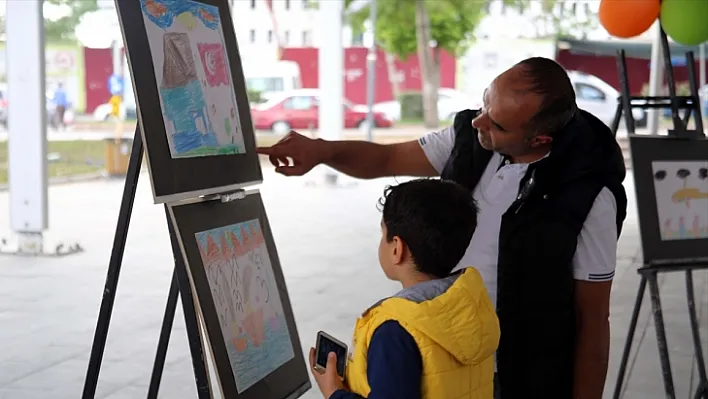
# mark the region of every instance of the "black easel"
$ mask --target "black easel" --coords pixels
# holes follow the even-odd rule
[[[92,399],[95,395],[110,322],[130,222],[143,156],[143,146],[139,122],[136,127],[117,224],[105,285],[82,396],[83,399]],[[178,297],[181,297],[198,395],[199,399],[207,399],[211,398],[205,358],[196,314],[186,269],[174,229],[165,205],[167,219],[175,266],[160,334],[147,399],[157,398]]]
[[[692,399],[708,399],[708,380],[700,337],[699,326],[695,306],[693,275],[693,270],[708,269],[708,258],[687,262],[646,262],[638,271],[641,278],[619,369],[613,399],[620,399],[630,352],[647,284],[648,283],[666,398],[676,399],[659,292],[658,275],[664,273],[682,271],[686,273],[686,294],[688,302],[688,309],[699,379],[698,387]],[[652,109],[671,109],[674,128],[668,132],[669,136],[692,139],[704,136],[703,127],[693,53],[689,51],[686,55],[691,96],[676,96],[675,84],[667,36],[662,28],[661,38],[665,71],[669,90],[669,96],[630,96],[624,49],[618,52],[617,64],[621,88],[621,96],[618,100],[618,107],[612,127],[613,133],[616,135],[623,110],[629,135],[634,134],[635,128],[631,108]],[[695,129],[687,129],[692,110],[695,121]],[[684,119],[680,118],[679,113],[681,109],[685,110]]]

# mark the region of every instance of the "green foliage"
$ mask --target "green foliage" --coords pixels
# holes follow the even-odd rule
[[[465,0],[425,0],[430,22],[431,37],[437,48],[445,50],[455,55],[462,55],[473,40],[472,34],[484,13],[485,3],[481,1]],[[387,52],[396,55],[400,59],[405,59],[417,51],[415,16],[415,2],[411,0],[377,0],[376,42]],[[364,30],[365,21],[369,18],[370,9],[368,6],[358,11],[345,16],[355,32]]]
[[[247,96],[249,100],[249,102],[253,104],[257,104],[263,102],[263,100],[261,92],[256,90],[251,89],[247,89]]]
[[[45,18],[45,36],[47,42],[63,42],[75,40],[74,31],[84,14],[98,9],[97,0],[44,0],[54,5],[60,5],[68,6],[71,10],[69,15],[53,21]]]
[[[599,21],[597,17],[590,9],[590,2],[578,2],[575,0],[540,0],[543,13],[535,18],[536,38],[548,38],[569,37],[579,39],[586,39],[587,33],[595,29],[599,26]],[[523,12],[529,8],[532,2],[538,2],[539,0],[504,0],[505,7],[518,10],[519,12]],[[580,12],[579,7],[584,7],[584,12]],[[587,17],[579,17],[584,14]]]
[[[691,96],[690,82],[686,81],[681,82],[676,82],[676,96]],[[649,84],[645,83],[642,88],[641,95],[644,96],[649,96]],[[668,86],[664,85],[660,88],[660,93],[665,93],[662,95],[668,95]]]
[[[421,92],[406,92],[401,94],[398,99],[401,109],[401,120],[422,120],[424,116],[423,100],[423,96]]]

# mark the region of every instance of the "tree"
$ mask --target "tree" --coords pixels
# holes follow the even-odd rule
[[[424,123],[427,127],[436,128],[440,122],[437,113],[437,94],[439,86],[440,54],[442,50],[457,56],[463,55],[473,40],[473,33],[483,14],[485,3],[480,1],[464,0],[377,0],[376,42],[385,52],[396,56],[400,59],[405,59],[414,54],[418,54],[423,86]],[[346,16],[353,29],[362,29],[369,16],[369,8],[367,7]]]
[[[540,11],[534,18],[537,38],[547,38],[570,37],[579,39],[583,39],[587,38],[587,34],[598,27],[599,21],[595,11],[593,11],[591,2],[579,2],[575,0],[541,0],[539,4],[537,0],[505,0],[505,7],[516,10],[521,13],[531,10],[532,2],[540,6]]]
[[[97,0],[44,0],[48,3],[59,6],[64,6],[68,7],[70,11],[67,15],[55,20],[45,18],[44,24],[45,30],[45,37],[48,42],[53,42],[72,41],[76,40],[74,33],[76,27],[79,23],[83,15],[89,12],[98,10]]]

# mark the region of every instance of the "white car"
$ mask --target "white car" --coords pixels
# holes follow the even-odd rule
[[[617,108],[617,99],[621,94],[607,83],[595,76],[576,71],[569,71],[568,74],[576,92],[576,100],[578,107],[593,114],[610,127],[613,122]],[[448,88],[440,88],[438,94],[438,115],[440,120],[453,120],[457,112],[464,109],[477,109],[482,107],[482,93],[476,96],[471,96],[456,90]],[[374,110],[386,114],[392,121],[399,121],[401,117],[400,103],[396,100],[374,104]],[[638,127],[646,124],[646,110],[634,108],[632,114]],[[624,125],[623,119],[620,126]]]
[[[438,93],[438,116],[440,120],[452,120],[459,110],[481,108],[481,99],[475,99],[462,92],[449,88],[439,88]],[[400,121],[401,117],[401,106],[399,101],[394,100],[390,101],[377,103],[373,106],[374,111],[384,113],[391,121]]]
[[[584,110],[592,114],[609,126],[611,126],[617,110],[619,92],[607,83],[596,76],[576,71],[569,71],[568,74],[574,87],[576,94],[576,102],[579,108]],[[646,113],[644,109],[633,108],[632,112],[636,125],[641,126],[646,123]],[[622,119],[619,126],[624,126],[624,119]]]

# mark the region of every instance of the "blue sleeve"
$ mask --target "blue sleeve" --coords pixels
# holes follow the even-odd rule
[[[387,321],[379,326],[374,333],[367,352],[367,377],[371,390],[367,399],[417,399],[421,397],[421,391],[422,359],[418,347],[411,335],[397,321]],[[353,393],[340,390],[332,394],[329,399],[358,399],[363,397]]]

